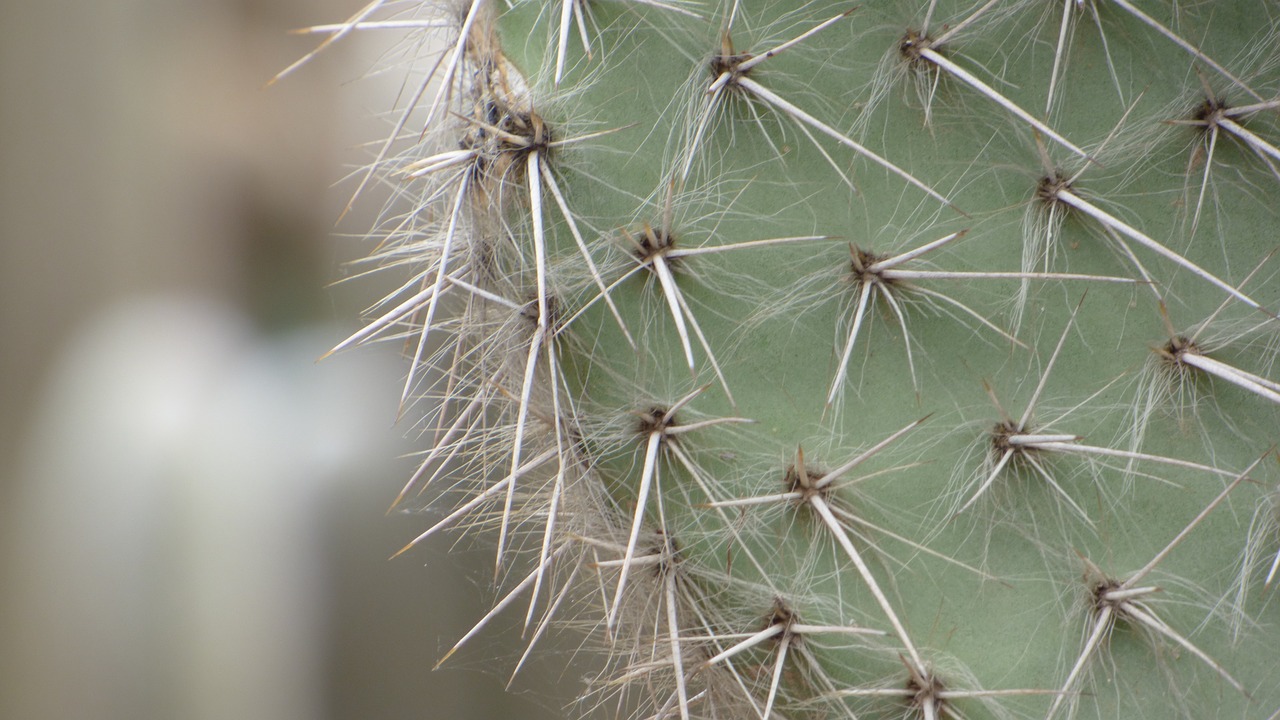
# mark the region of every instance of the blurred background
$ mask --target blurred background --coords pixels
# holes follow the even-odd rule
[[[359,313],[402,279],[388,274],[333,285],[370,246],[359,237],[380,207],[375,198],[337,221],[355,185],[346,176],[372,156],[366,144],[382,137],[402,78],[373,72],[395,38],[369,35],[342,41],[275,86],[264,83],[319,42],[287,30],[347,18],[364,0],[49,0],[8,4],[0,31],[0,609],[0,717],[45,719],[250,718],[557,718],[577,682],[555,661],[528,667],[509,694],[502,691],[520,646],[491,632],[452,667],[432,672],[434,661],[488,608],[492,552],[452,547],[444,536],[389,563],[390,555],[426,526],[426,517],[384,513],[413,466],[413,416],[394,423],[405,363],[392,343],[314,361],[358,326]]]

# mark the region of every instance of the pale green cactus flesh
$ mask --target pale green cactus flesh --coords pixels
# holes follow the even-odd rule
[[[384,260],[413,266],[416,277],[357,341],[402,327],[415,360],[405,397],[433,400],[434,446],[412,484],[450,487],[428,533],[463,527],[497,546],[500,608],[526,618],[535,643],[547,628],[576,627],[610,658],[572,713],[616,717],[1272,718],[1280,711],[1280,602],[1272,575],[1279,548],[1274,444],[1280,436],[1280,275],[1280,156],[1278,14],[1269,3],[1094,0],[807,2],[643,0],[478,0],[401,15],[447,41],[415,106],[420,114],[373,171],[406,176],[413,212],[387,221]],[[375,4],[354,30],[400,9]]]

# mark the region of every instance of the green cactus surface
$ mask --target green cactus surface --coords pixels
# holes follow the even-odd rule
[[[386,179],[397,197],[377,228],[374,264],[409,268],[411,279],[341,348],[388,336],[407,342],[406,405],[426,412],[426,451],[396,507],[424,512],[424,532],[402,551],[439,532],[478,539],[495,553],[496,601],[466,641],[502,612],[523,620],[533,654],[546,633],[578,633],[605,658],[569,715],[617,718],[1275,718],[1280,715],[1280,475],[1274,445],[1280,437],[1280,259],[1280,6],[1257,0],[884,0],[855,5],[824,0],[440,0],[436,3],[375,2],[328,34],[410,28],[412,56],[394,127],[361,184]]]

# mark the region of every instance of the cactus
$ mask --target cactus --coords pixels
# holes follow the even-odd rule
[[[1280,279],[1271,260],[1280,205],[1280,19],[1268,3],[1147,0],[893,0],[856,6],[822,0],[486,0],[392,3],[376,0],[348,22],[314,29],[334,36],[404,27],[443,48],[414,58],[397,122],[360,184],[387,179],[401,202],[378,225],[375,264],[409,268],[411,277],[342,348],[390,336],[407,343],[406,404],[426,409],[429,447],[395,506],[426,511],[426,529],[400,552],[441,531],[482,538],[495,552],[496,603],[462,642],[503,612],[522,618],[532,653],[548,631],[579,632],[604,653],[573,714],[644,718],[1274,718],[1280,715],[1277,470]]]

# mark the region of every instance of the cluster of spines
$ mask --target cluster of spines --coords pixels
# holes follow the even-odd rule
[[[852,9],[809,22],[781,42],[750,50],[733,46],[739,3],[722,8],[635,0],[636,6],[720,22],[720,46],[699,51],[688,121],[673,132],[678,150],[648,208],[657,214],[647,222],[620,221],[602,231],[576,213],[558,155],[623,127],[569,134],[543,116],[559,91],[519,77],[494,36],[498,0],[476,0],[420,20],[374,20],[393,5],[376,0],[348,24],[319,28],[335,37],[360,29],[417,27],[450,33],[447,45],[413,97],[432,95],[425,122],[438,150],[403,159],[380,156],[417,189],[413,212],[396,220],[383,261],[414,266],[414,281],[344,347],[405,329],[413,359],[403,398],[439,400],[432,448],[396,502],[441,476],[456,479],[466,499],[404,549],[454,524],[490,525],[497,540],[497,569],[511,588],[494,612],[527,598],[526,621],[534,645],[566,603],[597,607],[599,627],[616,658],[594,697],[649,717],[772,717],[784,706],[801,715],[819,705],[851,716],[890,707],[922,718],[965,717],[964,702],[978,702],[995,716],[1007,712],[997,698],[1009,694],[1046,694],[1050,718],[1074,707],[1113,627],[1120,621],[1191,654],[1241,694],[1247,691],[1228,669],[1161,618],[1140,582],[1258,465],[1234,469],[1143,451],[1146,424],[1179,393],[1202,391],[1205,377],[1246,391],[1249,401],[1280,404],[1280,383],[1221,360],[1204,334],[1221,314],[1242,305],[1250,314],[1228,341],[1276,334],[1272,307],[1244,291],[1253,273],[1234,285],[1144,231],[1119,210],[1081,188],[1083,175],[1105,163],[1109,138],[1084,150],[1054,129],[1055,91],[1064,72],[1072,23],[1087,15],[1102,33],[1101,2],[1064,1],[1044,113],[1020,106],[947,50],[967,33],[1021,10],[987,1],[948,24],[938,24],[933,3],[888,52],[886,66],[914,74],[927,123],[936,118],[940,84],[959,85],[997,108],[1036,143],[1043,171],[1028,200],[1029,227],[1019,270],[948,270],[918,263],[965,235],[962,229],[889,254],[849,244],[849,263],[826,282],[850,296],[824,405],[843,409],[855,350],[867,341],[863,327],[878,313],[901,331],[909,383],[919,393],[908,315],[914,302],[1025,351],[1018,331],[1030,284],[1040,282],[1123,283],[1148,287],[1169,332],[1143,369],[1127,437],[1093,444],[1063,421],[1118,378],[1050,421],[1034,412],[1072,330],[1073,312],[1016,421],[989,390],[1000,418],[982,435],[984,466],[959,484],[939,525],[983,504],[992,485],[1009,475],[1040,477],[1069,516],[1092,530],[1092,515],[1056,478],[1057,458],[1075,457],[1125,478],[1153,476],[1152,464],[1223,478],[1224,490],[1137,572],[1117,579],[1082,554],[1085,638],[1058,687],[984,691],[965,668],[918,647],[871,566],[907,567],[882,547],[886,539],[992,582],[992,575],[870,520],[838,491],[861,464],[902,444],[921,420],[866,442],[831,471],[816,472],[798,447],[771,492],[741,497],[741,484],[716,475],[728,463],[698,438],[748,422],[743,416],[694,416],[699,396],[717,391],[735,405],[722,357],[700,322],[680,266],[699,257],[747,254],[770,247],[839,241],[815,234],[685,245],[671,209],[693,178],[716,170],[710,146],[722,125],[745,121],[769,138],[764,114],[788,125],[793,139],[809,143],[849,189],[856,186],[833,146],[880,170],[937,210],[915,214],[969,216],[951,196],[768,84],[767,62],[846,20]],[[1189,216],[1190,236],[1198,229],[1220,140],[1228,135],[1280,180],[1280,151],[1240,120],[1278,107],[1187,39],[1125,0],[1110,0],[1106,12],[1121,12],[1186,53],[1190,65],[1251,99],[1234,109],[1207,88],[1203,105],[1171,124],[1195,126],[1205,138],[1196,150],[1204,167]],[[842,604],[829,624],[805,623],[817,596],[774,581],[749,509],[758,506],[786,507],[788,523],[807,522],[840,564],[857,572],[872,609],[850,624]],[[659,403],[629,371],[590,362],[605,330],[577,334],[575,322],[597,302],[607,306],[613,329],[641,356],[652,324],[674,329],[676,365],[707,384]],[[1068,218],[1089,226],[1131,269],[1124,276],[1055,272],[1052,254]],[[1185,333],[1172,325],[1162,275],[1147,268],[1157,257],[1222,293],[1224,305]],[[566,0],[542,10],[555,16],[553,87],[570,84],[580,63],[567,64],[571,35],[603,54],[588,1]],[[837,679],[809,647],[825,634],[856,637],[851,652],[875,668],[896,655],[905,670],[857,686]],[[946,281],[1018,281],[1012,322],[1005,327],[938,287]],[[609,413],[581,392],[594,374],[621,388],[638,382],[642,404]],[[633,276],[643,276],[656,310],[636,322],[613,294]],[[1250,573],[1276,522],[1262,509],[1245,545]],[[1072,175],[1052,164],[1048,145],[1064,150],[1081,163]],[[723,560],[698,564],[684,543]],[[528,573],[511,569],[512,557],[528,564]],[[1127,93],[1106,61],[1122,100]],[[1261,270],[1266,258],[1244,258]],[[1240,598],[1253,581],[1242,576]]]

